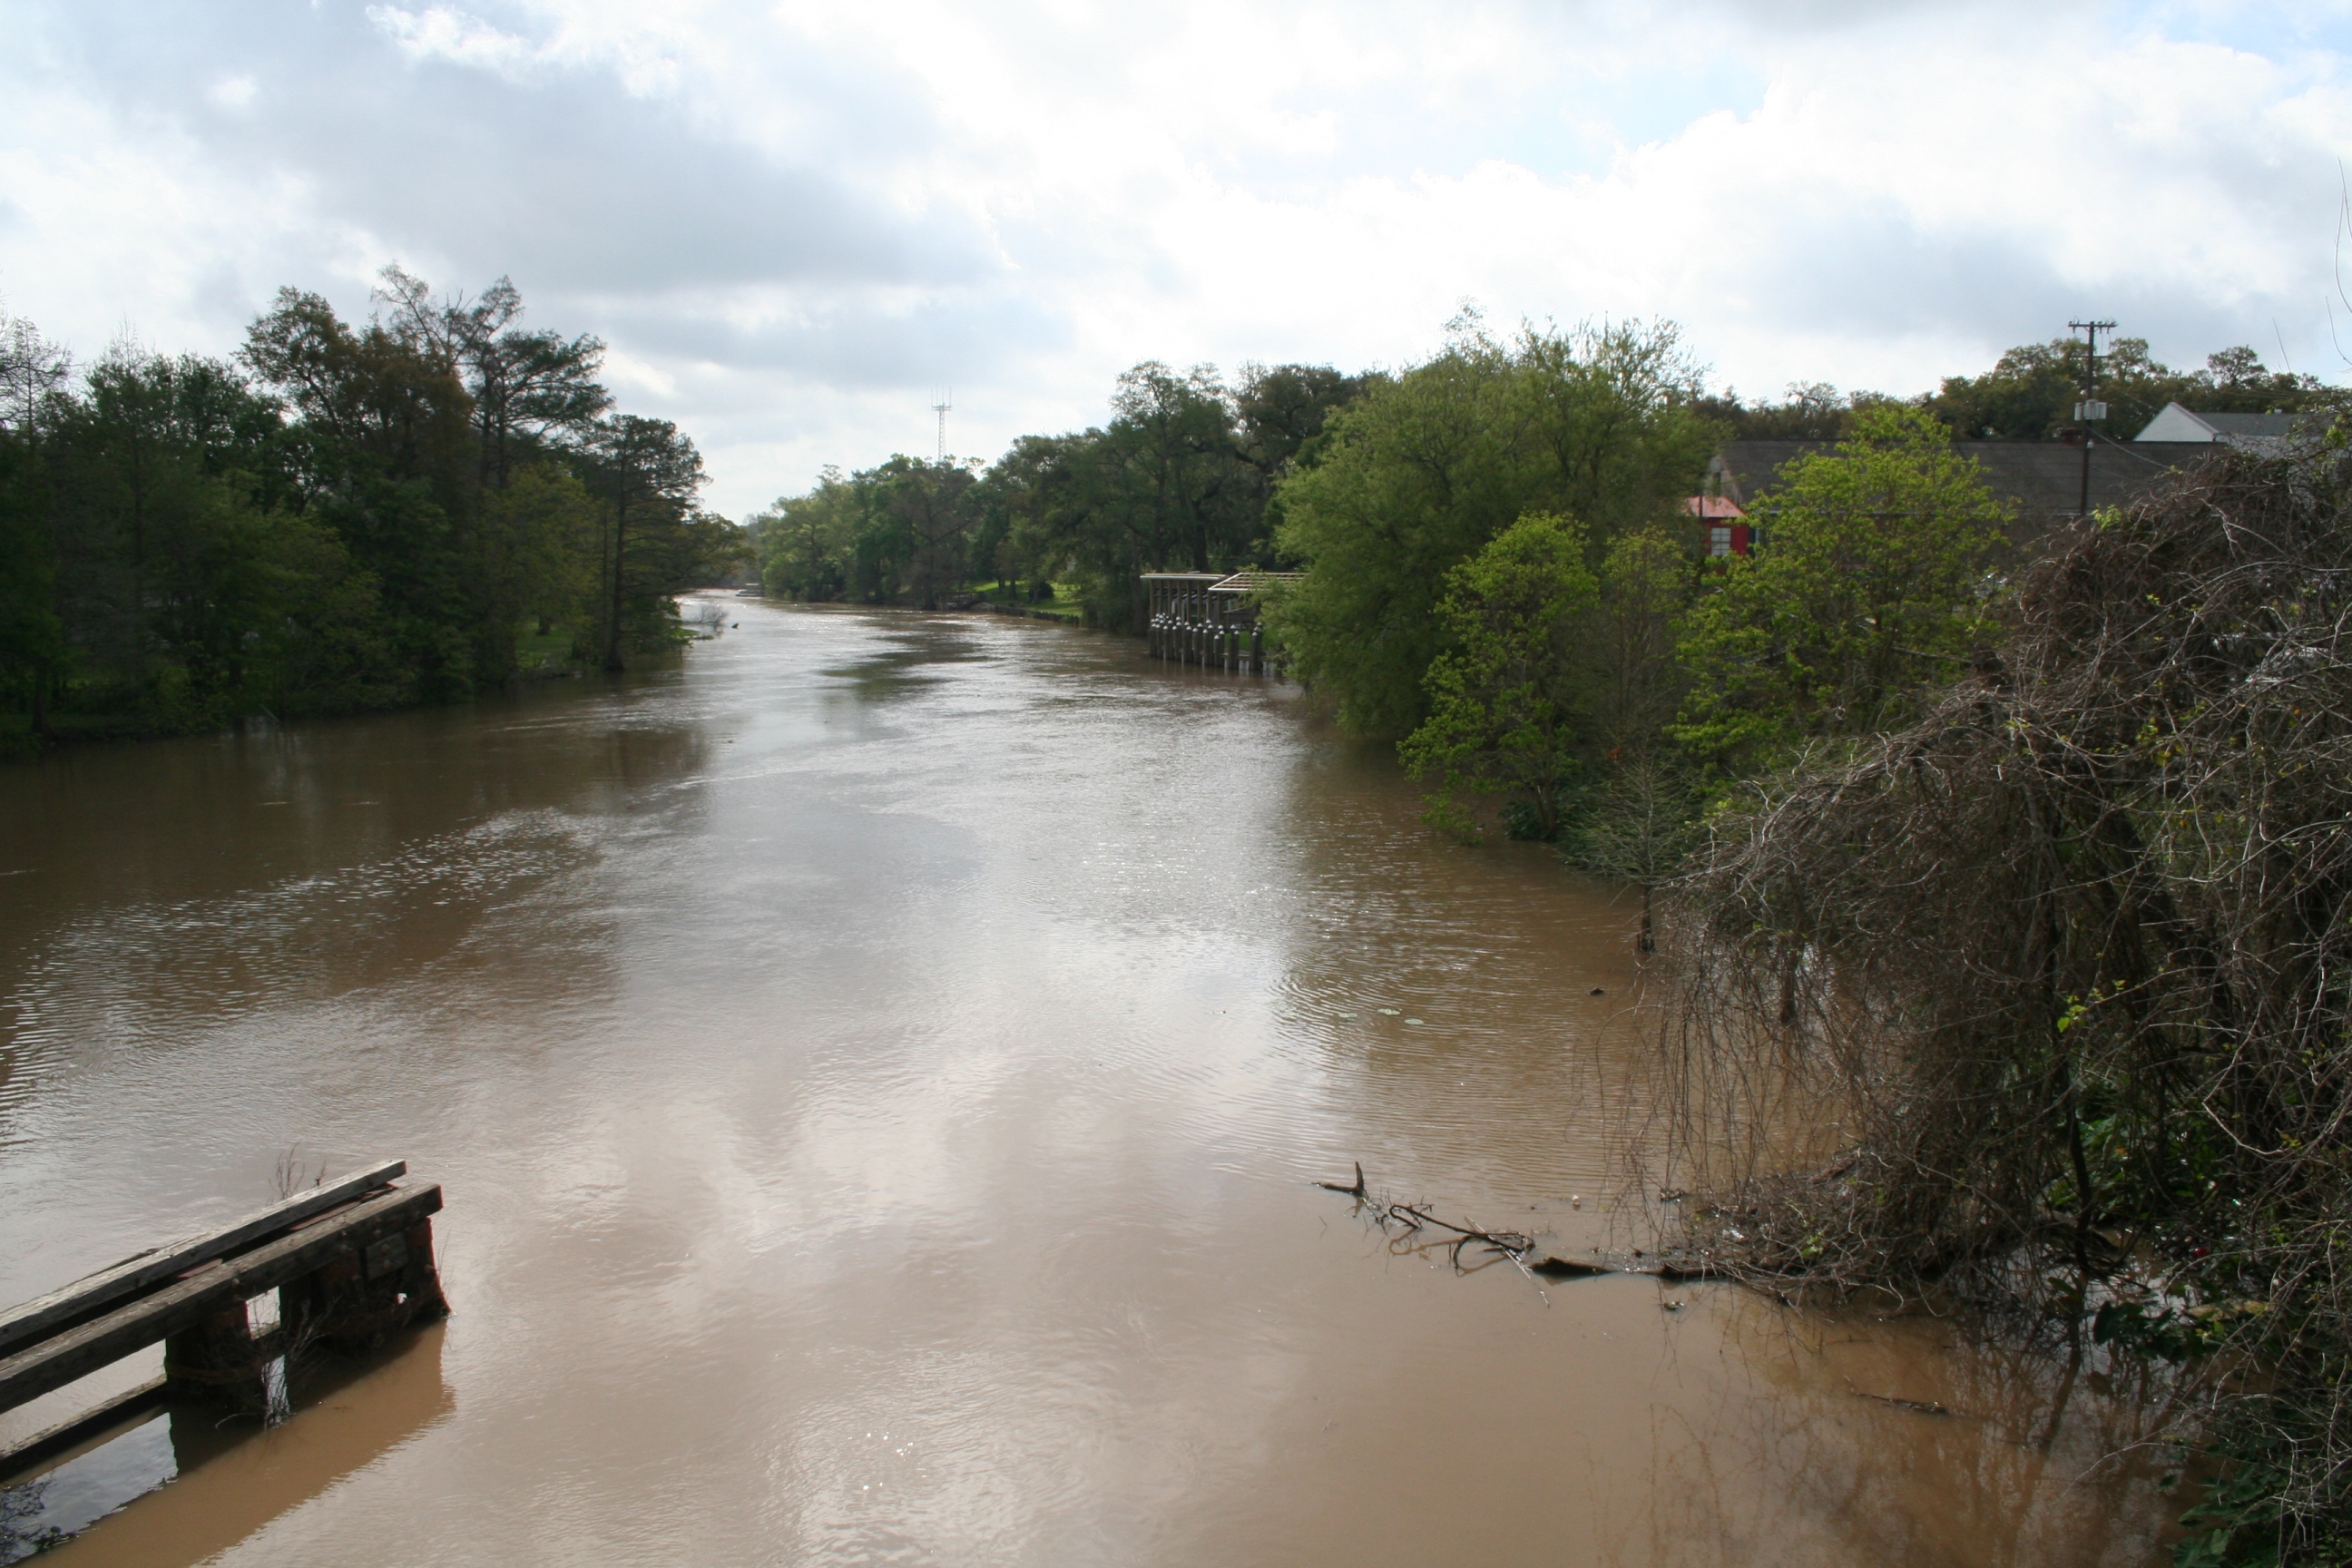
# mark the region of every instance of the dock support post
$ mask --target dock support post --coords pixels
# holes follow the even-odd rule
[[[374,1349],[399,1329],[448,1314],[434,1259],[431,1222],[424,1218],[404,1231],[385,1235],[364,1248],[343,1254],[285,1288],[283,1314],[298,1341],[319,1338],[339,1350],[354,1353]]]
[[[168,1395],[195,1403],[227,1405],[252,1415],[266,1410],[268,1400],[263,1380],[261,1348],[252,1337],[245,1301],[237,1300],[191,1328],[166,1338],[164,1369]]]

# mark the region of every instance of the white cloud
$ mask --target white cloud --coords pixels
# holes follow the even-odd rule
[[[629,405],[678,418],[704,442],[721,506],[742,510],[837,462],[929,447],[929,388],[955,383],[954,446],[988,453],[1016,434],[1100,419],[1113,375],[1137,358],[1399,363],[1428,352],[1460,298],[1476,297],[1495,320],[1672,315],[1724,378],[1754,394],[1801,378],[1914,391],[2087,311],[2117,317],[2175,360],[2283,337],[2301,369],[2333,366],[2323,310],[2341,159],[2352,146],[2345,5],[1977,6],[1893,5],[1234,4],[1143,9],[1078,0],[987,5],[487,0],[470,8],[326,3],[307,13],[237,9],[133,28],[103,5],[26,5],[28,47],[0,68],[0,289],[50,330],[93,347],[128,317],[154,342],[223,350],[278,282],[319,288],[361,310],[369,270],[394,257],[453,287],[512,272],[542,324],[604,332]]]
[[[226,110],[241,110],[250,105],[257,89],[257,83],[250,74],[240,74],[222,79],[214,84],[207,95],[213,103]]]
[[[466,67],[489,69],[509,77],[535,61],[540,52],[522,37],[500,30],[465,13],[436,5],[416,13],[394,5],[369,5],[364,14],[397,47],[404,57],[413,62],[437,59]]]

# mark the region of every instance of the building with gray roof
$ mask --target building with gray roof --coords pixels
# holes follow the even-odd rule
[[[2235,446],[2258,447],[2281,442],[2293,434],[2296,416],[2285,413],[2229,413],[2192,411],[2177,401],[2168,403],[2139,434],[2137,442],[2228,444]]]
[[[2079,512],[2083,488],[2084,448],[2064,441],[1959,440],[1953,443],[1955,453],[1973,460],[1991,492],[2014,509],[2011,537],[2019,545],[2032,544]],[[2120,442],[2099,439],[2091,444],[2089,499],[2093,510],[2125,504],[2137,499],[2175,470],[2189,467],[2214,455],[2214,441],[2204,439]],[[1711,461],[1706,490],[1747,510],[1778,486],[1780,468],[1799,456],[1834,449],[1832,442],[1797,439],[1752,439],[1729,442]]]

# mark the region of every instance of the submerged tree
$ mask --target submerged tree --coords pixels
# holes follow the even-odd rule
[[[1562,842],[1563,854],[1573,865],[1635,886],[1642,900],[1638,950],[1654,951],[1654,890],[1675,874],[1694,842],[1705,798],[1699,774],[1667,731],[1689,682],[1674,655],[1694,593],[1696,563],[1686,545],[1664,526],[1650,526],[1621,534],[1603,560],[1597,606],[1590,619],[1582,663],[1598,755]]]
[[[1529,514],[1506,530],[1448,575],[1438,610],[1451,642],[1427,670],[1430,716],[1399,745],[1399,755],[1416,780],[1434,775],[1439,786],[1430,801],[1427,820],[1475,837],[1476,826],[1457,797],[1463,790],[1502,796],[1510,836],[1549,841],[1559,836],[1567,790],[1577,774],[1585,723],[1574,664],[1577,641],[1598,595],[1595,581],[1586,563],[1583,531],[1573,521],[1550,514]]]

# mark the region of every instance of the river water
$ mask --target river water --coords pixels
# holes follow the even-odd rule
[[[444,710],[55,756],[0,772],[0,1300],[36,1295],[145,1245],[267,1204],[285,1156],[329,1173],[395,1155],[447,1194],[437,1229],[453,1318],[310,1389],[293,1419],[266,1434],[160,1417],[4,1500],[24,1533],[90,1525],[55,1554],[61,1563],[2142,1564],[2161,1561],[2159,1465],[2095,1368],[1977,1349],[1933,1321],[1810,1316],[1740,1290],[1621,1276],[1550,1285],[1386,1246],[1315,1179],[1349,1176],[1570,1249],[1604,1240],[1615,1152],[1640,1128],[1643,1028],[1626,904],[1528,846],[1463,849],[1429,832],[1390,753],[1335,734],[1284,685],[1157,667],[1131,643],[1050,624],[725,602],[735,627],[667,669]],[[82,1389],[0,1419],[21,1436]]]

